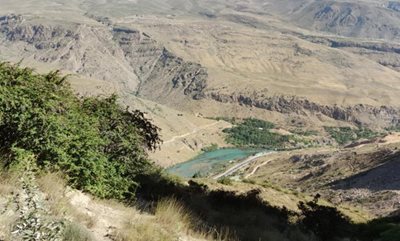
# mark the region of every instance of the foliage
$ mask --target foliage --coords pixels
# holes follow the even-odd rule
[[[68,178],[69,183],[73,186],[101,197],[123,198],[132,197],[138,184],[135,178],[137,174],[153,168],[146,155],[146,149],[151,150],[155,149],[160,142],[158,134],[158,128],[145,118],[143,113],[136,111],[131,112],[118,106],[116,95],[106,98],[79,98],[74,95],[69,85],[65,83],[65,77],[61,77],[56,71],[43,75],[34,73],[32,69],[22,68],[2,62],[0,66],[0,141],[1,151],[6,161],[5,165],[9,166],[15,162],[14,158],[10,157],[11,149],[16,148],[34,153],[39,167],[54,171],[62,171]]]
[[[355,141],[361,139],[369,139],[378,136],[378,133],[366,128],[358,128],[354,129],[349,127],[325,127],[325,129],[329,134],[338,144],[342,145],[352,141]]]
[[[199,171],[198,171],[191,177],[194,178],[201,178],[205,176],[204,174],[203,174]]]
[[[256,184],[256,181],[253,179],[246,178],[242,180],[243,183],[254,184]]]
[[[217,150],[219,148],[218,144],[214,143],[213,143],[210,145],[202,148],[201,151],[205,152],[209,152]]]
[[[251,118],[247,118],[241,123],[231,128],[223,130],[227,135],[227,142],[233,144],[237,146],[254,147],[271,148],[279,148],[283,147],[285,143],[289,142],[291,137],[274,133],[270,131],[274,126],[274,124],[266,121]]]
[[[232,180],[228,177],[224,177],[219,179],[218,178],[217,182],[224,185],[232,185]]]

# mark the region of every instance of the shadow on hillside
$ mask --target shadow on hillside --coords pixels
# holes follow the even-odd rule
[[[355,230],[358,228],[351,223],[349,219],[339,212],[336,208],[321,206],[316,202],[299,203],[299,207],[302,212],[298,213],[293,212],[284,207],[282,208],[271,205],[262,199],[259,195],[261,191],[256,189],[242,194],[230,191],[222,190],[210,190],[207,186],[191,180],[185,185],[159,175],[141,176],[141,186],[138,191],[139,198],[149,201],[157,202],[157,200],[171,197],[177,199],[184,205],[185,209],[200,221],[194,226],[202,231],[215,231],[228,230],[232,237],[227,240],[254,241],[318,241],[339,240],[335,237],[351,237],[355,234],[351,230]]]
[[[252,240],[256,241],[261,240],[300,240],[309,240],[300,238],[295,239],[289,239],[288,235],[292,235],[296,236],[299,231],[296,226],[289,223],[290,212],[285,208],[274,207],[263,201],[259,196],[260,190],[253,190],[243,194],[220,190],[211,191],[204,185],[189,180],[188,186],[160,179],[158,182],[152,182],[156,176],[150,178],[146,177],[142,177],[142,185],[138,192],[140,197],[146,200],[156,201],[162,198],[171,197],[178,199],[192,215],[200,220],[199,228],[205,230],[227,230],[232,236],[236,237],[240,240]],[[233,238],[228,240],[234,240]]]
[[[400,190],[400,156],[393,158],[382,164],[372,169],[332,183],[330,184],[333,189],[337,190],[360,189],[367,189],[371,191],[399,190]]]
[[[159,174],[141,176],[141,186],[138,191],[139,198],[152,202],[165,198],[177,198],[184,206],[187,211],[200,221],[194,227],[202,231],[214,231],[228,230],[232,237],[226,240],[255,241],[331,241],[347,240],[370,241],[389,241],[400,240],[400,216],[376,219],[364,224],[354,224],[344,215],[334,207],[318,205],[319,194],[311,201],[305,203],[300,202],[298,206],[301,212],[297,214],[284,208],[274,207],[259,197],[260,190],[252,190],[246,193],[240,194],[234,192],[222,190],[211,190],[206,186],[191,180],[185,185]],[[399,159],[395,159],[388,167],[399,164]]]

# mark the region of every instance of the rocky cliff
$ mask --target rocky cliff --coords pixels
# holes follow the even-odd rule
[[[323,105],[298,96],[273,95],[264,91],[247,91],[236,90],[221,93],[218,89],[208,88],[208,76],[207,69],[197,63],[191,62],[177,56],[160,43],[147,34],[137,29],[115,24],[111,21],[92,17],[93,23],[64,23],[59,22],[45,23],[37,19],[28,19],[18,15],[7,15],[0,18],[0,35],[3,39],[2,50],[14,55],[44,63],[88,77],[111,83],[120,94],[136,95],[165,104],[172,99],[174,103],[190,100],[210,99],[220,103],[230,103],[257,108],[284,114],[289,114],[323,116],[336,120],[380,128],[390,127],[399,125],[399,110],[388,106],[379,107],[361,104],[349,106],[329,105]],[[327,45],[333,48],[346,48],[361,49],[378,52],[388,52],[398,55],[400,47],[396,45],[384,44],[361,43],[339,40],[334,38],[310,37],[297,35],[302,38],[312,42]],[[396,61],[388,64],[396,65]]]
[[[237,103],[241,105],[259,108],[271,111],[275,111],[280,113],[287,114],[292,113],[305,116],[310,115],[322,115],[336,120],[349,122],[361,126],[366,126],[378,128],[384,128],[396,126],[400,125],[400,111],[396,108],[384,106],[376,107],[368,105],[360,104],[352,106],[326,105],[322,105],[308,100],[304,98],[293,96],[284,96],[280,95],[274,96],[265,96],[264,94],[255,92],[251,93],[235,93],[231,95],[221,94],[217,92],[210,92],[206,94],[207,97],[222,103]]]
[[[124,53],[125,58],[129,63],[141,82],[138,92],[139,96],[154,98],[164,97],[172,91],[178,90],[184,94],[192,97],[196,99],[201,97],[202,92],[206,86],[206,80],[208,76],[206,69],[198,64],[186,61],[176,56],[147,35],[136,30],[132,30],[125,28],[113,27],[113,38],[118,44]]]
[[[176,56],[148,35],[138,30],[113,25],[108,21],[106,25],[100,20],[99,24],[61,23],[42,23],[34,19],[27,19],[18,15],[7,15],[0,18],[0,37],[2,36],[9,50],[18,47],[15,52],[20,52],[21,58],[29,58],[39,62],[52,64],[59,68],[83,75],[90,78],[99,79],[113,84],[119,92],[135,94],[151,99],[161,99],[170,95],[176,95],[180,93],[185,96],[200,98],[202,91],[206,86],[207,72],[201,65],[187,61]],[[23,49],[19,48],[22,44]]]

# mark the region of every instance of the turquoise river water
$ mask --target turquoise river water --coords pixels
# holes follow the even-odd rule
[[[220,149],[203,153],[190,160],[173,166],[169,168],[167,168],[167,172],[179,176],[189,178],[193,177],[194,174],[206,175],[215,168],[223,165],[233,161],[242,159],[260,152],[260,150],[251,149],[225,148],[224,149]]]

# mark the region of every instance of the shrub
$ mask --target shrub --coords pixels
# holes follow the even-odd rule
[[[254,179],[250,179],[246,178],[242,180],[242,182],[250,184],[256,184],[256,181]]]
[[[73,186],[101,197],[124,198],[132,197],[138,185],[136,175],[152,168],[146,154],[146,149],[151,150],[155,149],[160,142],[158,134],[158,128],[145,118],[143,112],[123,110],[117,103],[117,97],[113,95],[107,98],[79,98],[75,96],[63,77],[56,72],[43,75],[34,73],[32,69],[23,68],[5,63],[1,63],[0,68],[0,150],[4,157],[6,167],[16,160],[9,155],[12,149],[25,150],[35,156],[37,164],[40,168],[52,171],[60,171],[66,174],[69,183]]]
[[[218,150],[219,146],[218,148],[218,144],[214,143],[213,143],[210,145],[202,148],[201,151],[205,152],[209,152],[213,151]]]
[[[228,177],[224,177],[219,179],[218,178],[217,182],[224,185],[232,185],[232,180]]]
[[[372,138],[378,136],[378,133],[372,131],[372,130],[365,128],[361,128],[353,129],[349,127],[324,127],[325,129],[328,133],[338,144],[343,145],[349,142],[365,138],[367,139]]]
[[[67,223],[64,230],[63,235],[63,241],[93,241],[95,240],[86,228],[83,227],[78,224],[72,223]]]

